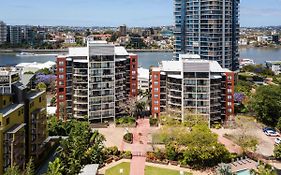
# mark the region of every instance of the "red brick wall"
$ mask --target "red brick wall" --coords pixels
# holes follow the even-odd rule
[[[225,103],[226,107],[226,119],[230,118],[228,117],[234,115],[234,87],[235,73],[233,72],[227,72],[226,75],[226,104]],[[228,102],[231,102],[231,105],[229,106]],[[230,98],[232,99],[228,99],[228,96],[232,97]],[[231,90],[231,92],[228,91]],[[229,111],[230,110],[232,111]]]
[[[151,71],[151,84],[152,82],[151,87],[151,113],[153,117],[155,116],[159,116],[160,114],[160,71]],[[158,91],[155,91],[155,88],[158,88]],[[158,101],[158,104],[155,104],[155,101]],[[158,82],[158,84],[155,84],[155,82]],[[158,97],[155,96],[159,95],[158,96]]]
[[[138,93],[138,56],[136,55],[130,55],[130,97],[137,97]]]
[[[60,115],[61,116],[63,115],[63,119],[65,120],[67,119],[66,112],[66,107],[64,109],[64,113],[65,114],[61,114],[59,108],[60,110],[60,104],[63,103],[64,103],[64,106],[66,106],[66,74],[66,58],[62,57],[58,57],[57,60],[57,86],[56,90],[57,94],[57,113],[57,118],[60,119]],[[60,95],[63,95],[63,99],[59,99]],[[60,62],[63,62],[63,65],[60,65]],[[63,72],[60,72],[60,69],[63,69]],[[63,75],[63,78],[60,78],[60,75]],[[63,82],[63,85],[60,85],[60,82]]]

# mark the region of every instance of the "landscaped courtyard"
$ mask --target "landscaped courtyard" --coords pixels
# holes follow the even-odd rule
[[[128,162],[123,162],[118,165],[107,170],[106,171],[105,175],[130,175],[130,163]],[[178,171],[172,170],[159,168],[157,167],[146,166],[145,169],[145,175],[178,175],[181,173]],[[183,175],[191,175],[191,173],[186,173]],[[120,169],[123,169],[123,173],[120,173]]]

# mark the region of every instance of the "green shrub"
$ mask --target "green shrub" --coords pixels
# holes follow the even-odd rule
[[[132,143],[133,141],[133,134],[131,133],[126,133],[123,137],[124,141],[128,143]]]
[[[150,126],[157,126],[158,124],[158,119],[156,118],[150,118],[149,123],[150,121]]]

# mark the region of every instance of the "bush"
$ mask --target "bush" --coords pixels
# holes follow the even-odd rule
[[[149,123],[150,121],[150,126],[158,126],[158,119],[156,118],[150,118]]]
[[[281,160],[281,144],[279,144],[275,146],[274,151],[274,157],[279,160]]]
[[[131,133],[126,133],[123,137],[124,141],[131,144],[133,143],[133,134]]]
[[[105,149],[105,152],[107,156],[120,156],[120,152],[116,146],[112,147],[109,147]]]
[[[129,151],[124,151],[123,153],[122,151],[121,157],[127,159],[131,159],[132,157],[132,153]]]
[[[136,119],[132,117],[123,117],[116,120],[116,125],[123,126],[132,126],[136,124]]]

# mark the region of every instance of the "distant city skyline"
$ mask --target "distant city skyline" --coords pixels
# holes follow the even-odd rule
[[[27,1],[17,0],[11,1],[2,1],[0,9],[0,19],[11,25],[25,25],[72,26],[83,26],[87,27],[96,26],[112,26],[116,27],[120,25],[125,24],[130,27],[138,26],[139,27],[157,26],[168,25],[173,25],[174,18],[173,17],[173,0],[144,0],[140,1],[134,0],[108,0],[104,1],[96,0],[51,0],[38,2],[37,0],[29,0]],[[281,24],[281,0],[241,0],[240,17],[240,22],[242,27],[277,26]]]

